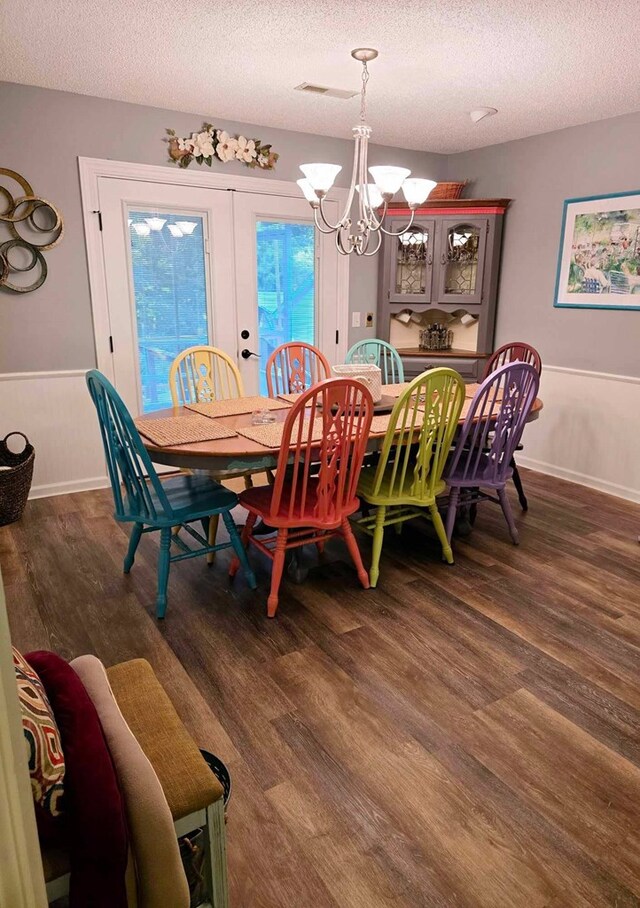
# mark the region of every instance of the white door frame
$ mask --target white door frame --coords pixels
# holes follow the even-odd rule
[[[291,182],[230,174],[212,173],[200,168],[189,170],[162,166],[80,157],[78,161],[92,310],[97,368],[113,381],[112,353],[109,347],[110,328],[104,257],[100,227],[98,182],[100,177],[105,177],[215,189],[232,189],[237,191],[300,198],[300,191],[295,182]],[[349,256],[338,256],[337,301],[339,341],[336,350],[337,361],[344,361],[348,347],[349,313]],[[344,204],[348,191],[334,188],[331,196]]]

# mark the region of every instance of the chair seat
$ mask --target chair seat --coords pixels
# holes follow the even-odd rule
[[[291,497],[291,482],[285,481],[281,498],[281,506],[277,515],[271,515],[271,503],[274,490],[274,486],[268,485],[251,488],[241,492],[239,496],[240,503],[251,512],[263,518],[270,525],[276,527],[319,527],[327,529],[338,528],[344,519],[359,510],[359,502],[356,497],[339,515],[334,521],[318,518],[317,513],[318,497],[317,499],[318,477],[311,477],[308,482],[304,513],[300,514],[300,508],[301,488],[296,488],[296,504],[293,517],[290,513]]]
[[[174,516],[169,518],[160,518],[157,525],[171,525],[182,520],[190,522],[219,510],[223,510],[234,507],[238,500],[236,493],[226,488],[206,474],[180,474],[163,481],[162,485],[165,493],[174,512]],[[156,495],[152,491],[152,500],[159,514],[163,509]]]
[[[386,467],[379,490],[375,495],[373,491],[375,485],[376,473],[376,468],[362,470],[358,484],[358,495],[370,503],[381,506],[394,505],[412,505],[429,507],[446,487],[446,483],[442,480],[436,483],[434,490],[434,495],[423,498],[411,493],[414,480],[413,472],[407,472],[402,489],[399,489],[397,476],[391,494],[391,485],[393,477],[393,462]]]

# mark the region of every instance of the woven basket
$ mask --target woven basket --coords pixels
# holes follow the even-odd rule
[[[363,383],[368,388],[372,395],[374,404],[380,401],[382,393],[381,369],[376,364],[360,364],[352,363],[336,365],[332,367],[334,375],[337,377],[354,379]]]
[[[29,442],[27,437],[22,432],[10,432],[0,443],[0,467],[9,467],[9,469],[0,469],[0,527],[17,521],[21,517],[25,507],[31,486],[35,454],[33,446]],[[19,435],[25,440],[25,446],[22,452],[14,453],[8,448],[7,440],[15,435]]]
[[[429,200],[455,200],[460,198],[467,184],[467,180],[462,182],[440,182],[433,188],[428,197]]]

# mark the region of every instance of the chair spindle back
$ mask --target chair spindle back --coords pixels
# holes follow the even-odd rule
[[[395,347],[383,340],[375,338],[370,340],[359,341],[350,348],[346,357],[346,363],[353,363],[356,356],[360,356],[362,362],[376,364],[381,370],[383,384],[392,384],[404,382],[404,369],[401,357]]]
[[[197,403],[238,398],[244,395],[242,378],[237,366],[228,354],[217,348],[210,346],[194,346],[184,350],[175,358],[170,368],[169,380],[173,406],[177,407],[189,403]]]
[[[269,397],[276,397],[280,394],[294,394],[301,393],[320,381],[327,379],[332,375],[329,364],[323,353],[312,345],[302,342],[290,342],[280,346],[273,351],[266,364],[266,374]]]
[[[271,513],[282,515],[284,505],[288,518],[293,521],[304,520],[307,525],[339,524],[354,509],[348,506],[354,502],[360,472],[366,448],[373,412],[373,401],[370,391],[360,382],[345,378],[334,378],[319,382],[301,395],[287,415],[284,428],[272,498]]]
[[[116,519],[146,523],[159,517],[170,516],[173,512],[154,467],[127,408],[115,389],[102,373],[92,369],[85,375],[89,391],[96,408],[114,501]],[[158,503],[162,513],[158,513]]]
[[[539,388],[539,374],[534,365],[518,361],[501,366],[484,380],[474,396],[458,439],[448,472],[466,482],[478,479],[478,485],[485,483],[498,486],[504,483],[508,477],[511,462]]]
[[[373,490],[374,495],[380,495],[382,482],[385,481],[385,496],[391,498],[407,496],[421,500],[434,495],[435,488],[442,476],[465,397],[465,386],[462,377],[453,369],[442,367],[426,371],[416,378],[400,396],[391,414],[378,465]]]
[[[521,342],[512,342],[502,346],[492,354],[487,363],[484,371],[483,380],[498,368],[508,363],[517,361],[532,364],[540,376],[542,369],[542,363],[540,355],[536,349],[527,343]]]

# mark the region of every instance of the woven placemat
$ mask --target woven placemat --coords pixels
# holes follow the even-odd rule
[[[465,385],[465,396],[468,398],[473,398],[480,387],[480,383],[470,383]],[[495,399],[501,400],[503,396],[503,392],[502,389],[499,389]]]
[[[281,421],[268,424],[252,426],[238,427],[237,433],[258,443],[267,447],[274,448],[281,448],[283,433],[285,423]],[[323,436],[323,421],[321,417],[314,419],[311,441],[320,441]],[[305,420],[302,435],[303,444],[307,442],[309,429],[309,421]],[[295,433],[297,439],[297,430]]]
[[[381,389],[384,396],[397,397],[410,386],[411,382],[404,382],[400,383],[383,384]]]
[[[150,419],[142,417],[135,420],[135,424],[139,432],[156,445],[161,446],[171,446],[233,437],[236,432],[203,416],[194,415],[192,416],[178,416]]]
[[[278,398],[289,403],[291,405],[297,402],[302,392],[297,393],[283,393],[278,395]],[[318,397],[317,406],[321,406],[321,402]]]
[[[231,416],[251,413],[257,410],[276,410],[288,408],[290,404],[282,400],[277,400],[256,395],[252,396],[203,403],[185,404],[186,408],[211,418]]]
[[[386,433],[388,427],[391,414],[384,414],[384,415],[373,416],[370,433],[377,434]],[[415,424],[415,428],[420,428],[422,425],[424,417],[423,411],[419,411],[416,417]]]

